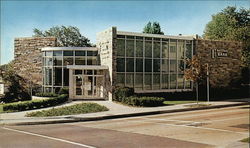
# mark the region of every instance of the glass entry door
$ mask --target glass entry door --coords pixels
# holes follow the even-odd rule
[[[104,77],[99,75],[74,75],[74,92],[75,98],[82,99],[100,98],[104,97],[103,96]]]

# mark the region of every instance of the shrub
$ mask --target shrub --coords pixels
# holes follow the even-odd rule
[[[43,97],[57,97],[58,95],[59,94],[52,93],[48,93],[44,92],[46,93],[36,93],[36,96]]]
[[[56,108],[54,108],[47,110],[33,112],[26,114],[26,116],[31,117],[38,117],[55,116],[70,115],[75,114],[90,113],[104,111],[109,111],[107,110],[109,109],[104,106],[100,105],[96,103],[80,103],[82,104],[77,104],[69,106],[62,107]]]
[[[162,103],[166,100],[164,98],[158,97],[139,97],[132,96],[124,98],[121,102],[128,105],[137,106],[143,106],[147,107],[160,106],[164,104]]]
[[[68,95],[59,95],[61,96],[57,96],[57,97],[44,100],[40,100],[28,101],[13,103],[3,105],[3,111],[22,111],[36,109],[48,107],[53,106],[66,102],[68,99]]]
[[[62,94],[69,94],[69,88],[64,87],[60,89],[58,93],[61,95]]]
[[[114,100],[120,102],[121,102],[127,97],[134,95],[134,89],[133,88],[125,87],[117,87],[119,88],[115,88],[114,93]]]

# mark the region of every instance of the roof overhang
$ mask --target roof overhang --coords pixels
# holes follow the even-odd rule
[[[102,65],[67,65],[67,68],[70,69],[77,69],[92,70],[104,70],[108,69],[108,66]]]
[[[45,47],[40,50],[45,51],[71,51],[78,50],[87,51],[85,50],[90,51],[95,51],[99,50],[95,47]]]

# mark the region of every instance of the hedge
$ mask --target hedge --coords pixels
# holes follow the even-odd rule
[[[164,98],[158,97],[141,97],[131,96],[123,99],[121,99],[123,100],[119,102],[129,105],[136,106],[151,107],[156,106],[160,106],[164,104],[162,103],[166,100]]]
[[[68,99],[68,95],[64,94],[64,95],[57,96],[57,97],[44,100],[40,100],[28,101],[13,103],[3,105],[3,111],[8,111],[6,112],[11,111],[9,112],[18,111],[22,111],[36,109],[48,107],[53,106],[66,102]]]
[[[57,97],[58,95],[59,94],[51,93],[36,93],[36,96],[41,97]]]

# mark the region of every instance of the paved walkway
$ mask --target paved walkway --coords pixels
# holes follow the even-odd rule
[[[187,105],[195,104],[196,103],[186,104],[174,105],[170,106],[152,107],[133,107],[122,105],[121,104],[109,101],[74,101],[69,103],[67,103],[56,107],[54,108],[65,106],[71,105],[84,102],[94,102],[105,106],[110,109],[109,110],[109,111],[94,113],[83,114],[52,117],[25,117],[25,114],[31,112],[50,109],[54,107],[42,109],[33,110],[20,112],[10,113],[4,113],[0,114],[0,124],[7,124],[11,125],[11,124],[15,125],[22,124],[35,124],[58,123],[71,122],[80,121],[98,120],[116,118],[135,116],[143,115],[147,115],[161,113],[178,112],[182,111],[186,111],[200,109],[204,109],[221,107],[234,106],[244,103],[246,104],[247,102],[213,102],[209,102],[210,106],[206,107],[192,108]],[[250,102],[250,97],[249,99],[244,100]]]

